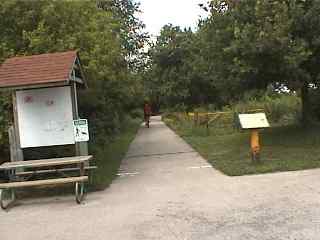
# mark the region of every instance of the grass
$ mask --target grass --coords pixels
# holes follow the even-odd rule
[[[98,169],[94,171],[92,177],[92,181],[90,189],[99,190],[107,188],[115,178],[121,163],[121,161],[125,155],[128,149],[130,144],[134,138],[137,132],[141,122],[140,120],[132,120],[127,122],[127,125],[123,128],[121,133],[110,143],[106,143],[102,146],[93,146],[93,150],[95,157],[94,165],[95,163],[98,167]]]
[[[261,148],[261,163],[252,163],[249,150],[250,133],[247,131],[236,131],[229,126],[219,127],[215,129],[211,129],[209,135],[203,127],[192,128],[192,123],[184,122],[179,122],[169,119],[165,119],[165,122],[192,146],[217,169],[229,176],[238,176],[252,174],[268,173],[284,171],[291,171],[318,168],[320,167],[320,126],[314,126],[307,129],[299,126],[289,126],[275,127],[268,129],[262,130],[260,134]]]

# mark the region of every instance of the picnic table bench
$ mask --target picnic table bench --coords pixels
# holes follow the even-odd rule
[[[88,180],[88,176],[84,174],[86,170],[91,168],[85,166],[94,156],[78,156],[76,157],[71,157],[25,161],[7,162],[1,165],[0,164],[0,169],[8,172],[11,177],[9,183],[0,183],[0,207],[3,209],[7,209],[15,200],[15,189],[29,187],[43,186],[54,185],[58,185],[70,183],[75,183],[75,192],[76,202],[80,204],[83,199],[84,193],[84,183]],[[56,172],[63,173],[64,167],[70,165],[78,165],[78,168],[72,168],[79,171],[79,176],[74,176],[70,177],[63,174],[65,177],[51,179],[29,180],[32,175],[43,172],[49,172],[51,171]],[[11,191],[10,198],[5,204],[4,195],[5,191]],[[25,172],[18,172],[16,171],[22,168],[24,169],[27,168],[32,170]],[[30,175],[30,177],[26,179],[18,177],[22,175]],[[55,169],[43,170],[38,170],[38,168],[53,168]]]

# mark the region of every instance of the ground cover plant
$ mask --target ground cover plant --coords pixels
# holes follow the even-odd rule
[[[135,136],[141,123],[141,119],[130,119],[125,122],[122,130],[111,142],[107,142],[103,145],[96,145],[92,146],[92,150],[94,153],[96,160],[93,162],[98,166],[98,170],[94,170],[91,183],[90,189],[99,190],[103,189],[107,187],[111,184],[112,180],[116,178],[121,162],[125,155],[128,149],[130,144]]]
[[[176,118],[177,114],[167,114],[163,117],[166,124],[174,130],[217,169],[230,176],[237,176],[251,174],[268,173],[282,171],[290,171],[316,168],[320,167],[320,125],[315,123],[307,127],[297,124],[293,117],[294,110],[289,111],[284,111],[279,114],[275,114],[275,117],[270,119],[273,127],[261,131],[261,145],[262,147],[260,163],[252,163],[250,155],[250,148],[249,144],[250,138],[250,132],[245,130],[239,130],[235,128],[233,120],[230,120],[234,114],[229,107],[230,114],[222,117],[209,127],[209,133],[205,126],[195,126],[192,118],[188,117],[181,117],[183,114]],[[252,108],[252,101],[246,105],[245,103],[240,104],[246,109]],[[282,101],[282,105],[290,105],[294,99]],[[264,97],[265,106],[272,106],[271,102],[276,100],[265,101]],[[256,102],[257,106],[263,107],[257,100]],[[239,105],[235,105],[233,110],[238,109]],[[270,113],[275,112],[275,109],[269,109]],[[288,106],[283,109],[290,109]],[[298,118],[299,114],[294,116]]]

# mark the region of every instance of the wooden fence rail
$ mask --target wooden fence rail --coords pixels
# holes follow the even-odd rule
[[[179,122],[185,121],[185,120],[194,122],[193,123],[194,127],[199,127],[204,126],[207,130],[209,134],[209,129],[211,125],[215,124],[215,123],[223,118],[225,122],[230,122],[234,129],[239,129],[240,124],[239,126],[238,115],[240,113],[257,113],[266,111],[263,109],[250,109],[252,110],[241,111],[241,112],[230,111],[210,112],[198,112],[198,111],[186,113],[178,112],[171,113],[169,114],[169,118],[174,118]]]

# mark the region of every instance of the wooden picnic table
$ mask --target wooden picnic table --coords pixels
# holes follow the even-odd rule
[[[10,170],[20,168],[24,168],[31,167],[29,168],[47,167],[58,166],[76,164],[83,164],[86,162],[90,161],[93,157],[94,156],[76,156],[76,157],[56,158],[49,159],[33,160],[24,161],[8,162],[4,163],[0,166],[0,170]]]
[[[10,179],[9,183],[0,183],[0,207],[5,210],[15,199],[14,189],[27,187],[38,186],[53,185],[69,183],[75,183],[75,189],[76,199],[77,203],[81,203],[83,198],[84,188],[84,182],[88,180],[88,176],[85,176],[85,164],[91,160],[94,156],[74,156],[76,157],[57,158],[49,159],[33,160],[25,161],[7,162],[0,165],[0,170],[8,171],[11,175],[15,176],[18,169],[25,168],[31,169],[30,174],[37,173],[37,168],[55,168],[63,166],[78,164],[79,176],[77,177],[67,177],[51,179],[33,180],[32,181],[26,180],[22,180],[15,177]],[[6,189],[11,191],[11,198],[8,204],[4,204],[3,193]],[[62,169],[58,168],[57,172],[63,171],[63,167]]]

